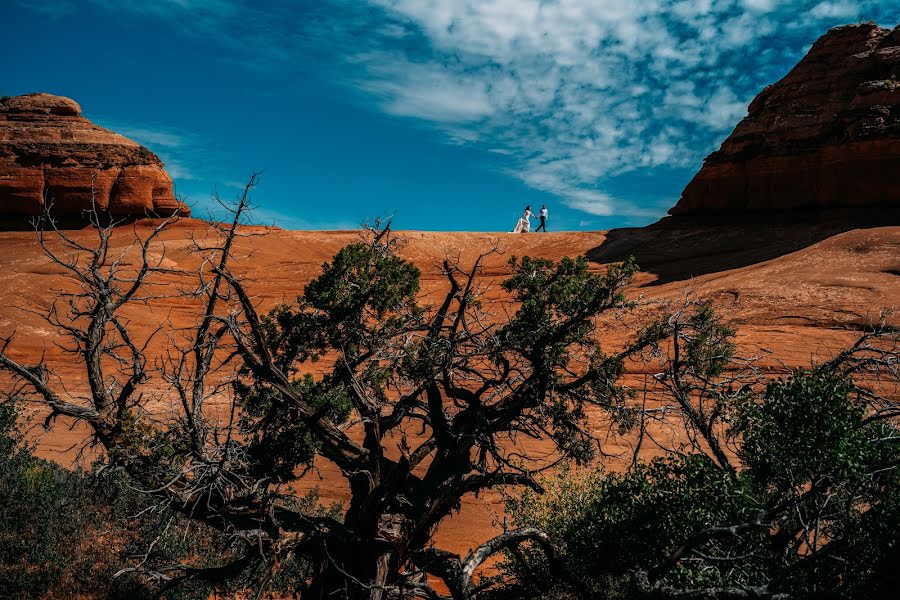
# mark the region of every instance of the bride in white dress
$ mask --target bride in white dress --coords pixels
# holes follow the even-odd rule
[[[526,206],[525,210],[523,214],[519,219],[512,233],[526,233],[530,231],[530,217],[533,214],[530,209],[530,206]]]

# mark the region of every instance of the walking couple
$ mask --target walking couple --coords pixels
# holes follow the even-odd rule
[[[530,231],[530,217],[533,216],[529,205],[525,209],[524,213],[519,219],[512,233],[526,233]],[[547,232],[546,223],[548,216],[548,210],[546,204],[544,204],[538,214],[541,223],[534,232],[542,231]]]

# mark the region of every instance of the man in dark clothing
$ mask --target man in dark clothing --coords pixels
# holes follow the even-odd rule
[[[546,226],[546,222],[548,217],[548,209],[545,203],[539,211],[540,226],[535,229],[535,232],[540,231],[547,232]]]

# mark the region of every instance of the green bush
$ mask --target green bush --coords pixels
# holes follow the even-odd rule
[[[16,427],[17,415],[11,404],[0,404],[0,597],[6,598],[51,596],[56,597],[96,592],[97,578],[110,577],[116,565],[116,541],[105,534],[104,524],[109,507],[95,501],[91,479],[82,472],[73,472],[38,458],[24,445]]]
[[[870,420],[851,380],[835,373],[799,371],[788,379],[772,382],[760,395],[748,394],[729,408],[730,436],[739,444],[737,473],[722,468],[704,455],[669,455],[621,473],[597,471],[579,475],[567,471],[549,481],[545,495],[529,492],[507,503],[516,524],[540,527],[552,537],[568,570],[598,598],[643,598],[648,591],[636,583],[641,577],[658,575],[657,592],[665,598],[664,590],[748,589],[787,593],[827,592],[854,598],[888,598],[896,584],[896,566],[900,564],[900,443],[900,430],[885,420]],[[551,574],[543,552],[525,548],[508,556],[502,568],[513,582],[500,596],[573,598],[574,591]],[[668,560],[684,545],[690,549],[667,569]],[[711,529],[735,526],[734,532]]]
[[[154,584],[132,569],[143,563],[149,566],[190,560],[198,567],[216,566],[228,560],[232,553],[220,535],[179,515],[166,507],[154,507],[145,495],[134,492],[116,474],[102,471],[69,470],[35,456],[31,448],[25,444],[17,427],[17,414],[10,403],[0,403],[0,598],[93,598],[111,600],[136,600],[157,598],[206,600],[214,588],[210,583],[190,580],[168,589]],[[309,575],[305,562],[290,558],[268,585],[271,590],[293,589]],[[317,493],[313,492],[303,498],[301,509],[309,513],[324,512],[319,506]],[[231,583],[227,589],[238,589],[254,578],[251,572]]]
[[[138,148],[138,154],[142,160],[148,162],[152,162],[156,157],[146,146],[140,145]]]

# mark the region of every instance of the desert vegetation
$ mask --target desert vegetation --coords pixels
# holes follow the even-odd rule
[[[73,288],[61,291],[45,315],[85,374],[85,398],[67,390],[44,365],[18,362],[9,356],[16,337],[3,339],[0,365],[11,377],[10,402],[42,406],[48,428],[61,417],[86,423],[102,456],[91,472],[72,474],[38,461],[12,440],[4,446],[5,456],[22,464],[10,476],[38,497],[30,471],[54,479],[48,506],[19,549],[3,549],[2,586],[41,568],[42,590],[59,589],[61,578],[86,572],[72,562],[79,554],[31,558],[35,548],[56,553],[39,532],[54,530],[69,547],[87,544],[83,531],[104,532],[109,559],[93,578],[99,596],[113,594],[115,580],[149,595],[207,597],[211,590],[314,598],[563,597],[608,598],[799,598],[819,594],[875,596],[892,583],[898,514],[897,332],[877,322],[852,348],[788,379],[770,382],[734,350],[733,333],[708,304],[688,297],[677,307],[640,308],[641,324],[624,338],[596,325],[598,320],[638,309],[625,292],[638,267],[630,260],[594,273],[585,258],[512,258],[503,289],[510,301],[497,302],[484,293],[482,256],[468,266],[447,258],[442,267],[447,292],[431,303],[419,297],[419,269],[399,256],[391,228],[377,223],[335,255],[295,301],[261,315],[234,262],[234,246],[253,231],[244,227],[254,177],[212,239],[193,240],[201,267],[177,273],[184,285],[160,290],[153,278],[172,269],[150,246],[177,215],[136,236],[128,259],[108,252],[115,224],[94,212],[95,245],[86,245],[56,229],[48,215],[38,223],[38,237],[52,262],[69,273]],[[463,557],[434,546],[434,530],[468,495],[501,488],[508,494],[512,525]],[[123,314],[127,307],[150,306],[174,295],[196,308],[191,328],[161,326],[138,337]],[[298,486],[324,462],[332,463],[346,482],[350,499],[341,507],[322,507]],[[606,458],[603,432],[611,427],[635,441],[630,462],[613,466]],[[681,432],[674,446],[650,440],[652,423],[662,423]],[[626,364],[644,364],[644,384],[624,380]],[[147,339],[167,335],[166,354],[148,356]],[[17,507],[7,497],[5,540],[10,540]],[[149,414],[145,405],[148,398],[165,399],[166,415]],[[544,440],[546,452],[522,452],[524,438]]]
[[[142,563],[156,564],[190,560],[195,566],[213,567],[232,554],[226,538],[217,529],[193,522],[135,489],[100,461],[87,470],[70,470],[34,456],[33,448],[20,429],[17,407],[9,401],[0,404],[0,573],[0,598],[105,598],[109,600],[149,600],[162,594],[171,599],[207,598],[214,588],[204,581],[192,581],[164,590],[155,580],[143,576]],[[298,557],[285,562],[267,586],[271,592],[288,594],[310,575],[309,564]],[[217,586],[217,591],[224,594],[246,590],[256,574],[250,570]],[[313,491],[296,500],[298,508],[320,516],[326,512]]]
[[[863,340],[858,347],[830,362],[754,388],[711,393],[711,410],[695,416],[696,404],[684,411],[688,428],[699,415],[719,443],[705,444],[704,451],[668,453],[648,461],[637,460],[627,472],[596,470],[579,476],[569,472],[551,480],[542,495],[529,492],[508,502],[517,525],[541,528],[561,554],[558,558],[595,598],[664,597],[689,598],[888,598],[897,584],[897,534],[900,503],[898,433],[895,408],[854,383],[860,368],[869,368],[886,356]],[[522,551],[508,555],[502,570],[512,583],[503,588],[503,597],[571,597],[576,592],[564,582],[547,577],[547,558],[539,552]],[[720,346],[715,360],[701,364],[703,387],[715,362],[727,360],[727,348]],[[695,357],[678,368],[693,371]],[[719,446],[732,450],[723,455],[712,451]]]

